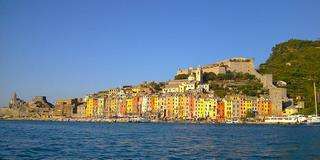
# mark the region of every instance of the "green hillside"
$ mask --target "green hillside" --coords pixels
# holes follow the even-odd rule
[[[259,72],[264,73],[271,73],[274,77],[274,81],[278,81],[281,80],[287,82],[288,96],[291,98],[298,99],[300,98],[305,101],[306,108],[301,113],[312,113],[314,109],[313,88],[313,81],[315,81],[319,92],[320,84],[319,86],[320,78],[320,41],[298,40],[294,39],[286,42],[281,43],[272,48],[272,52],[269,58],[265,63],[260,65]]]

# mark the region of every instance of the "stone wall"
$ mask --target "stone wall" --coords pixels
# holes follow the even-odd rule
[[[254,71],[255,70],[254,67],[253,60],[249,59],[248,61],[232,61],[228,60],[221,62],[223,64],[227,66],[227,70],[234,72],[250,73]]]
[[[222,74],[226,73],[226,68],[221,66],[214,66],[210,67],[203,67],[202,69],[203,73],[210,73],[211,72],[217,74],[222,73]]]

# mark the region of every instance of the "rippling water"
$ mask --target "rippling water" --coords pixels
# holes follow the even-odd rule
[[[198,124],[168,124],[162,123],[158,124],[144,123],[146,124],[123,123],[108,124],[104,123],[61,122],[19,121],[0,121],[0,159],[223,159],[230,158],[253,159],[269,158],[294,159],[314,159],[320,158],[320,126],[279,126],[273,125],[269,126],[257,125],[220,125]]]

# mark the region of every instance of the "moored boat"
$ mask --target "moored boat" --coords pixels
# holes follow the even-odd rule
[[[298,124],[303,123],[303,119],[304,120],[301,116],[287,116],[277,117],[273,116],[271,117],[267,117],[264,122],[267,124]]]
[[[320,116],[314,116],[316,115],[312,116],[308,116],[307,119],[307,124],[320,124]]]

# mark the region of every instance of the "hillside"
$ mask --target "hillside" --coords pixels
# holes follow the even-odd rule
[[[214,90],[215,94],[220,97],[224,97],[227,95],[238,94],[242,94],[250,96],[256,96],[263,95],[267,94],[267,90],[263,89],[263,86],[259,80],[253,75],[246,73],[244,74],[240,72],[232,72],[228,71],[224,74],[220,74],[216,75],[215,73],[203,73],[203,82],[209,84],[211,90]],[[190,75],[185,74],[175,75],[175,79],[186,79]]]
[[[274,78],[274,81],[285,81],[287,84],[288,96],[297,100],[301,99],[305,101],[306,108],[301,113],[312,113],[314,104],[313,93],[313,81],[315,81],[318,89],[319,89],[320,75],[320,40],[316,41],[300,40],[293,39],[286,42],[281,43],[272,48],[272,52],[269,58],[265,63],[260,65],[259,72],[264,74],[269,73],[273,74]]]

